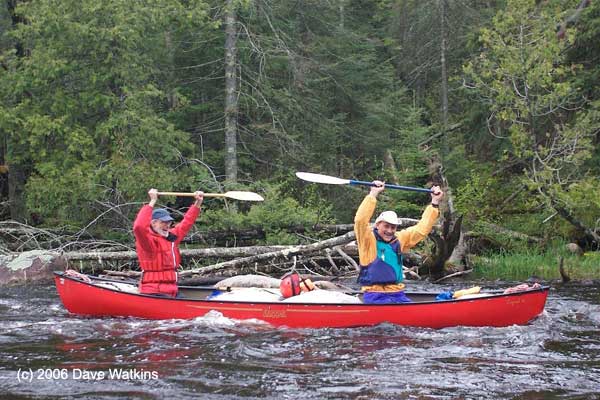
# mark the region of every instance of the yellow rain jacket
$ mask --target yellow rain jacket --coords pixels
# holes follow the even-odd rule
[[[373,262],[377,256],[377,247],[375,235],[370,225],[370,221],[376,208],[377,200],[375,197],[369,194],[364,199],[357,210],[354,221],[354,229],[358,246],[360,265],[364,267]],[[419,222],[415,225],[397,232],[396,235],[400,243],[401,252],[405,253],[415,246],[430,233],[439,215],[439,209],[429,205],[425,209]],[[379,292],[396,292],[404,289],[405,284],[387,284],[383,285],[362,286],[362,291]]]

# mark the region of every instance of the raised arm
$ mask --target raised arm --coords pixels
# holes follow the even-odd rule
[[[171,231],[178,237],[178,241],[181,241],[193,226],[195,222],[201,211],[201,206],[203,202],[204,193],[201,191],[196,191],[194,194],[195,200],[194,204],[190,207],[184,216],[183,220],[174,227]]]
[[[418,244],[422,240],[428,236],[439,216],[439,206],[444,194],[438,186],[433,186],[431,196],[431,204],[426,207],[419,222],[415,225],[398,232],[396,234],[401,244],[401,251],[406,252]]]
[[[376,243],[376,239],[370,225],[370,221],[376,208],[378,194],[384,190],[383,182],[379,181],[375,181],[373,182],[379,185],[371,187],[370,192],[363,200],[356,212],[354,220],[354,229],[359,251],[359,261],[361,265],[366,265],[373,261],[377,256]]]

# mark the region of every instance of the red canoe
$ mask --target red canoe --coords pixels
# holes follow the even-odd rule
[[[405,326],[440,328],[455,326],[491,326],[498,327],[526,324],[543,312],[548,293],[548,287],[508,294],[490,292],[484,297],[439,301],[435,301],[435,294],[417,293],[406,293],[415,302],[389,305],[377,304],[332,304],[230,301],[206,300],[213,288],[180,287],[181,298],[170,298],[136,293],[136,285],[89,276],[90,282],[55,271],[55,283],[60,297],[66,309],[73,314],[92,316],[135,317],[147,319],[188,319],[200,317],[212,310],[219,312],[226,317],[238,320],[256,319],[264,321],[274,326],[283,326],[300,328],[352,327],[390,323]]]

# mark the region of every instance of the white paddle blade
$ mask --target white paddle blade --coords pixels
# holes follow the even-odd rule
[[[312,173],[302,172],[296,172],[296,176],[301,179],[307,181],[316,183],[331,184],[338,184],[336,185],[345,184],[349,184],[351,180],[334,177],[326,175]]]
[[[224,192],[224,197],[245,201],[264,201],[264,198],[258,194],[253,192],[241,191],[229,191],[225,193]]]

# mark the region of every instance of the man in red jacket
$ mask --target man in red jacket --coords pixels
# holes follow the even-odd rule
[[[166,209],[153,209],[158,197],[158,190],[150,189],[148,193],[151,201],[141,208],[134,222],[133,230],[136,241],[136,249],[140,266],[142,270],[142,276],[139,286],[140,293],[147,294],[161,294],[173,297],[177,296],[178,289],[177,284],[177,269],[181,260],[179,249],[179,244],[194,224],[200,213],[200,208],[203,201],[204,194],[200,191],[195,192],[195,201],[184,216],[183,220],[171,229],[173,219]]]

